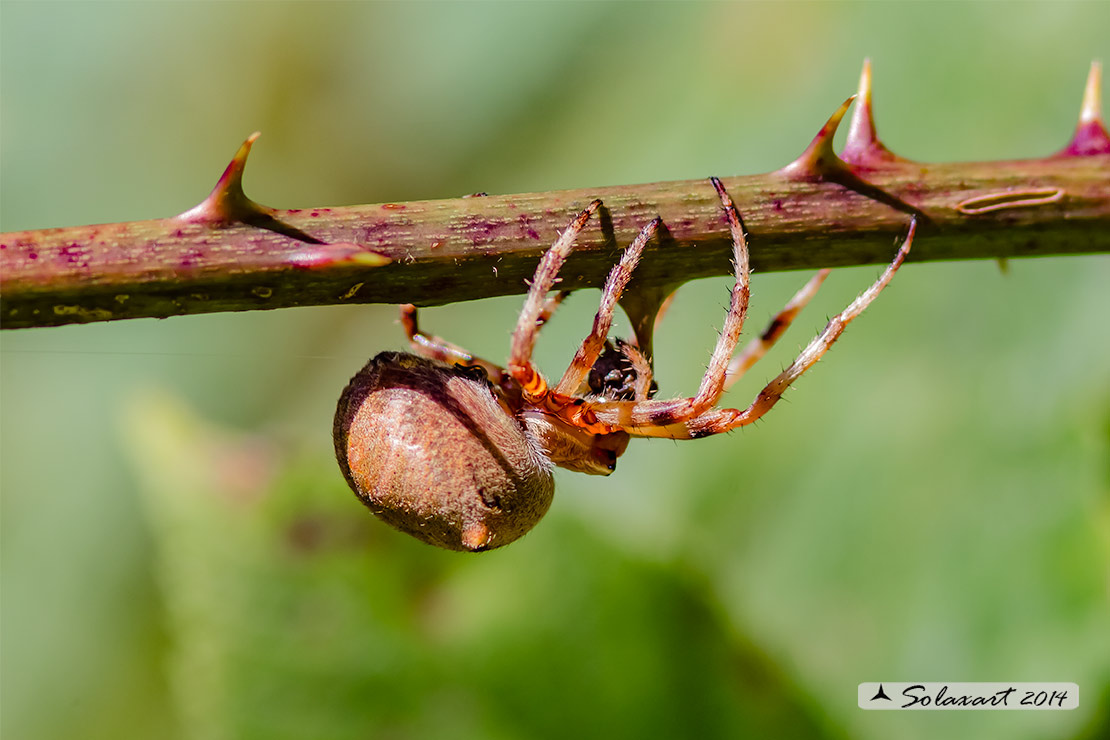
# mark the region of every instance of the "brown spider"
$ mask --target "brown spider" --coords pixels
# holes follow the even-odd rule
[[[350,486],[369,509],[389,524],[424,541],[447,549],[477,551],[500,547],[522,536],[547,512],[554,493],[552,466],[593,474],[609,475],[632,437],[701,438],[753,423],[773,406],[789,386],[827,351],[849,322],[861,313],[890,281],[911,247],[915,222],[893,260],[873,285],[830,321],[788,368],[771,381],[745,410],[715,407],[722,393],[773,345],[830,272],[822,269],[791,300],[763,332],[733,358],[750,299],[748,253],[741,217],[719,180],[712,178],[732,234],[736,280],[724,326],[698,391],[692,398],[655,400],[650,359],[633,343],[607,341],[614,310],[646,245],[661,224],[658,217],[645,226],[607,277],[593,327],[560,380],[551,387],[530,361],[538,330],[566,294],[547,297],[576,237],[602,202],[595,200],[578,215],[544,255],[536,271],[513,335],[507,369],[418,330],[415,306],[402,306],[402,321],[416,355],[394,352],[379,353],[353,378],[339,399],[333,433],[338,461]]]

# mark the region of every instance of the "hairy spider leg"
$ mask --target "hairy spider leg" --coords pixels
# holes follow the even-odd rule
[[[583,383],[599,357],[608,336],[617,304],[639,261],[647,243],[655,234],[662,220],[657,216],[643,228],[635,239],[625,250],[619,262],[611,270],[604,285],[598,311],[595,315],[591,332],[584,338],[573,359],[554,389],[557,394],[569,395],[575,393]],[[636,353],[641,359],[643,353]],[[630,357],[635,366],[636,361]]]
[[[512,337],[508,369],[513,379],[517,381],[527,396],[542,396],[547,390],[546,381],[533,365],[531,358],[541,320],[545,315],[549,316],[547,294],[555,284],[559,270],[573,248],[574,240],[583,229],[591,216],[602,204],[600,200],[593,200],[583,211],[578,214],[542,257],[535,274]]]
[[[593,402],[575,410],[574,418],[567,419],[595,432],[626,430],[633,434],[647,436],[641,427],[648,429],[671,424],[700,416],[715,405],[723,391],[726,371],[740,334],[745,319],[750,291],[749,283],[750,271],[745,231],[742,220],[729,195],[716,177],[710,179],[721,201],[733,240],[735,283],[730,299],[730,307],[707,370],[695,397],[663,400]]]
[[[908,233],[892,261],[884,270],[880,277],[841,312],[828,321],[826,326],[797,357],[792,364],[765,387],[747,409],[742,412],[727,410],[732,418],[720,432],[752,423],[760,418],[781,398],[787,387],[818,361],[839,337],[850,322],[861,314],[890,282],[910,251],[917,224],[917,218],[913,217]]]
[[[786,331],[799,313],[814,296],[832,270],[826,268],[819,271],[794,295],[786,305],[769,323],[760,335],[750,340],[738,354],[730,361],[726,374],[724,389],[726,390],[742,377],[745,372],[761,359]]]
[[[617,347],[631,363],[636,374],[636,382],[634,388],[634,399],[638,401],[647,400],[652,393],[653,377],[653,368],[650,360],[640,349],[636,344],[617,340]]]
[[[832,318],[825,327],[798,356],[792,364],[765,387],[747,409],[712,409],[700,415],[683,416],[688,407],[677,406],[672,402],[649,401],[641,403],[627,401],[592,404],[590,409],[599,424],[609,424],[634,436],[685,439],[699,438],[728,431],[752,423],[760,418],[781,398],[787,387],[818,361],[838,338],[848,324],[865,310],[891,280],[909,252],[917,224],[916,217],[911,223],[908,234],[893,260],[876,281],[844,310]]]
[[[548,297],[537,319],[537,330],[547,323],[556,310],[566,298],[570,295],[570,291],[561,291],[549,297]]]
[[[706,374],[696,397],[662,401],[644,400],[617,402],[590,402],[572,395],[553,391],[529,360],[536,336],[535,327],[542,297],[555,282],[558,270],[573,247],[573,239],[581,231],[597,201],[581,213],[541,260],[514,335],[509,371],[520,386],[529,404],[591,434],[606,434],[642,426],[657,426],[660,418],[669,424],[699,416],[713,407],[723,391],[725,374],[744,322],[750,293],[749,282],[750,272],[745,231],[740,215],[720,180],[714,177],[710,179],[720,198],[733,239],[736,285],[731,294],[730,309]],[[600,419],[594,409],[607,409],[609,418]]]
[[[415,353],[424,357],[446,363],[468,367],[481,367],[495,386],[501,387],[507,376],[506,371],[497,364],[474,355],[461,347],[439,337],[421,331],[418,324],[417,309],[413,304],[400,305],[400,318],[410,344]]]
[[[726,374],[729,362],[735,350],[746,317],[750,294],[750,267],[745,228],[742,219],[731,198],[718,178],[712,177],[711,181],[720,199],[728,221],[734,248],[734,258],[733,263],[736,280],[735,286],[731,292],[729,310],[705,375],[688,412],[690,416],[697,416],[715,405],[724,391]]]
[[[468,367],[482,367],[495,385],[501,386],[508,376],[505,370],[497,364],[474,355],[463,348],[437,336],[428,334],[419,329],[417,307],[412,304],[400,305],[400,319],[413,351],[422,356],[449,364],[456,364]],[[538,326],[545,324],[554,312],[571,292],[561,291],[547,299],[538,320]]]
[[[401,306],[401,323],[408,338],[408,343],[416,354],[451,365],[462,365],[466,367],[482,367],[493,383],[499,386],[507,376],[504,367],[473,354],[462,347],[447,341],[444,338],[422,332],[416,318],[416,307],[409,302]],[[560,291],[547,299],[536,323],[537,328],[546,324],[571,291]]]

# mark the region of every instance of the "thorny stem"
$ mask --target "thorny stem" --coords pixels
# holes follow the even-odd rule
[[[709,179],[542,193],[344,207],[279,210],[257,205],[242,193],[242,170],[257,133],[244,143],[208,198],[195,208],[167,219],[0,234],[0,326],[14,328],[211,312],[350,303],[411,303],[429,305],[523,292],[539,257],[576,213],[596,197],[605,202],[599,216],[582,233],[563,273],[562,291],[601,284],[622,248],[656,215],[664,222],[626,295],[641,302],[639,321],[647,322],[665,293],[687,280],[730,272],[728,224]],[[832,147],[833,136],[852,99],[837,110],[797,161],[774,173],[721,179],[742,213],[749,232],[752,268],[765,271],[888,262],[913,213],[922,222],[910,259],[916,261],[1110,252],[1110,140],[1100,114],[1100,66],[1092,64],[1078,126],[1070,143],[1056,155],[1040,159],[982,163],[924,164],[894,156],[877,138],[871,113],[870,66],[865,63],[856,111],[844,150],[838,158]]]

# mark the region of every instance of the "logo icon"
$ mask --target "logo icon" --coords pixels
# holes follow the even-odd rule
[[[882,683],[880,683],[877,693],[870,699],[873,701],[880,699],[888,701],[892,701],[890,697],[885,693]]]

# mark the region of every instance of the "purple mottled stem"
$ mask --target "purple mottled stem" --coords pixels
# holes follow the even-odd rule
[[[253,136],[241,148],[210,195],[199,205],[173,218],[0,234],[0,327],[16,328],[144,317],[346,303],[409,303],[429,305],[523,292],[541,254],[579,211],[597,197],[605,204],[585,228],[561,276],[560,290],[599,286],[625,246],[657,215],[664,223],[645,253],[629,291],[658,295],[691,279],[730,273],[730,235],[717,195],[709,180],[333,208],[278,210],[256,204],[243,194],[240,179]],[[775,173],[722,179],[749,229],[751,267],[760,272],[889,262],[913,215],[921,222],[910,261],[993,258],[1110,252],[1110,146],[1094,95],[1089,91],[1077,135],[1068,148],[1046,159],[929,165],[894,156],[877,139],[870,116],[870,90],[861,83],[861,103],[842,159],[832,151],[832,138],[848,103],[837,111],[798,160]]]
[[[655,215],[663,217],[665,236],[648,248],[635,280],[641,284],[676,285],[691,279],[730,273],[728,228],[709,180],[532,194],[276,212],[273,219],[320,243],[241,222],[217,228],[170,219],[0,234],[0,326],[14,328],[141,317],[344,303],[411,303],[429,305],[523,292],[540,255],[576,213],[594,198],[602,198],[606,212],[583,233],[562,277],[561,290],[600,285],[619,253]],[[870,174],[868,180],[924,211],[933,223],[918,234],[911,261],[1110,252],[1110,155],[1094,157],[972,164],[913,165]],[[889,262],[896,236],[907,229],[910,216],[834,183],[791,181],[775,174],[724,179],[750,230],[751,263],[757,272]],[[1035,184],[1035,190],[1061,194],[1054,202],[966,214],[961,204],[994,194],[1025,191]],[[346,256],[355,246],[391,258],[389,265],[368,267]]]

